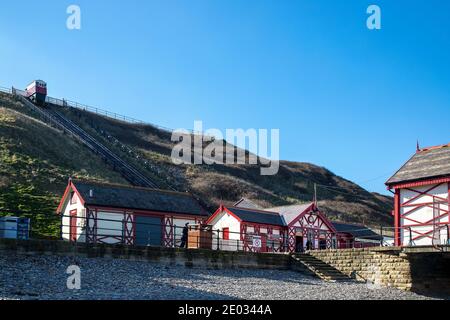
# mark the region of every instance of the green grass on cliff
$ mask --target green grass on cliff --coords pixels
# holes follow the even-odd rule
[[[169,133],[148,125],[129,124],[79,110],[58,108],[67,116],[108,147],[148,176],[164,185],[170,185],[181,191],[189,191],[204,201],[211,212],[221,203],[232,203],[245,196],[263,207],[277,206],[313,200],[314,183],[340,189],[339,194],[329,189],[319,189],[320,208],[333,220],[366,224],[370,226],[391,225],[392,198],[371,193],[322,167],[307,163],[281,161],[280,172],[274,176],[260,176],[260,166],[254,165],[184,165],[178,166],[171,162],[170,155],[173,144]],[[73,177],[128,184],[119,174],[115,172],[98,157],[78,142],[40,121],[37,116],[9,96],[0,93],[0,214],[26,216],[31,218],[35,237],[57,237],[59,233],[59,220],[55,213],[58,202],[63,193],[69,177]]]
[[[28,217],[32,218],[33,235],[39,237],[57,237],[59,233],[59,219],[56,213],[56,209],[69,177],[75,177],[122,183],[127,183],[117,173],[113,171],[81,144],[64,135],[60,132],[33,117],[32,113],[6,95],[0,94],[0,215]]]

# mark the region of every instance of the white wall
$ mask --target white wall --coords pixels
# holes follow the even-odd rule
[[[66,240],[70,240],[70,212],[73,210],[77,210],[77,242],[85,242],[85,233],[83,228],[86,220],[84,215],[85,213],[85,209],[80,200],[76,195],[74,196],[78,199],[76,204],[70,204],[70,194],[67,198],[63,208],[62,227],[62,238]]]
[[[233,251],[242,250],[243,246],[243,243],[240,239],[240,230],[241,226],[240,222],[236,218],[225,211],[223,211],[217,215],[210,224],[212,225],[213,233],[213,249],[217,249],[217,234],[216,230],[222,231],[225,228],[229,228],[229,240],[222,240],[223,233],[221,232],[219,234],[219,245],[222,250]]]
[[[432,245],[434,241],[430,238],[425,236],[421,236],[419,233],[431,235],[435,237],[435,244],[444,244],[447,239],[447,231],[445,226],[435,226],[429,221],[433,219],[435,213],[441,215],[444,213],[441,211],[435,210],[431,207],[427,206],[423,206],[410,213],[400,219],[401,226],[412,225],[411,230],[412,238],[419,236],[421,237],[412,241],[414,245]],[[410,202],[407,207],[402,207],[400,211],[401,215],[411,210],[415,207],[410,205],[433,203],[433,196],[437,196],[443,198],[448,198],[448,184],[443,184],[428,192],[429,195],[423,195]],[[402,204],[418,196],[418,193],[405,189],[400,189],[400,200]],[[410,237],[409,230],[405,229],[401,233],[401,239],[404,246],[410,244]],[[434,204],[444,210],[448,210],[448,201],[444,202],[436,198]],[[438,185],[430,185],[426,186],[418,187],[410,188],[422,192]],[[449,224],[449,217],[448,214],[438,219],[442,223]],[[437,227],[437,232],[433,231],[435,227]],[[424,224],[428,224],[424,226],[420,226],[420,224]]]

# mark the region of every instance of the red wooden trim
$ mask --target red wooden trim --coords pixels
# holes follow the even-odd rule
[[[270,228],[280,230],[282,230],[286,228],[285,226],[274,225],[272,224],[256,223],[247,221],[243,221],[247,224],[247,226],[251,227],[262,228],[268,229]]]
[[[71,210],[69,214],[69,237],[70,241],[77,241],[78,232],[77,221],[78,216],[77,215],[77,209],[73,209],[75,210]]]
[[[329,226],[330,231],[336,233],[334,232],[338,232],[336,230],[328,218],[326,218],[326,217],[320,210],[317,212],[319,216],[320,216],[322,220],[326,225],[328,228]]]
[[[423,203],[425,204],[421,204],[408,211],[403,213],[400,217],[404,218],[408,215],[417,210],[424,207],[433,208],[431,209],[436,210],[444,212],[444,215],[449,213],[449,211],[442,208],[439,207],[441,206],[436,207],[435,205],[427,203]],[[437,203],[440,204],[444,204],[442,203]]]
[[[223,211],[225,211],[236,219],[240,222],[244,221],[228,209],[225,207],[223,207]]]
[[[288,227],[293,227],[295,223],[296,223],[307,213],[312,210],[313,210],[314,203],[311,204],[311,205],[307,207],[304,211],[299,213],[299,215],[288,224]]]
[[[429,194],[429,192],[437,188],[443,184],[442,183],[435,185],[434,185],[428,189],[427,189],[424,191],[415,190],[410,188],[402,188],[416,193],[418,193],[419,194],[415,196],[402,204],[402,206],[407,205],[417,199],[424,195],[426,195],[434,197],[434,195]]]
[[[280,231],[285,230],[286,227],[282,226],[267,224],[256,223],[250,222],[245,222],[247,226],[248,227],[252,227],[256,230],[261,230],[259,229],[264,228],[267,230],[272,229],[272,231],[274,230],[278,230]]]
[[[84,207],[85,201],[81,195],[80,193],[75,186],[73,182],[69,183],[71,184],[71,186],[78,196],[79,201],[80,199],[81,205],[83,205]]]
[[[424,180],[412,182],[393,184],[388,185],[388,189],[393,189],[391,188],[399,189],[413,187],[423,186],[433,184],[437,184],[446,183],[450,182],[450,177],[444,177],[442,178],[426,179]]]
[[[228,227],[222,229],[223,235],[223,240],[229,240],[229,233],[230,235],[229,231],[230,232]]]
[[[68,194],[69,194],[70,190],[70,183],[69,183],[66,188],[64,192],[63,197],[61,199],[56,211],[57,214],[61,213],[62,207],[63,206],[65,201],[64,201]]]
[[[123,240],[125,245],[133,245],[135,242],[135,216],[133,212],[129,212],[125,211],[123,213],[123,230],[124,238]],[[130,227],[129,225],[130,223],[131,225]],[[131,226],[131,230],[130,229]]]
[[[220,205],[220,207],[206,220],[205,224],[207,224],[207,225],[211,223],[215,218],[216,217],[222,212],[224,207],[222,206],[224,205]]]
[[[206,218],[204,217],[200,217],[195,215],[178,213],[164,212],[157,211],[143,210],[138,210],[127,208],[117,208],[113,207],[101,206],[90,205],[89,208],[93,208],[99,210],[106,210],[107,212],[116,213],[123,213],[123,211],[127,211],[132,212],[135,214],[147,216],[171,216],[175,218],[189,218],[193,220],[200,218]]]
[[[295,223],[299,221],[307,214],[311,211],[316,210],[314,213],[317,214],[316,221],[320,216],[321,221],[329,228],[330,232],[336,232],[336,230],[328,218],[316,207],[315,203],[313,203],[302,212],[293,220],[289,223],[288,227],[294,227]],[[314,221],[313,225],[316,222]]]
[[[400,229],[401,225],[400,216],[400,207],[401,209],[400,200],[400,189],[396,189],[395,191],[394,200],[394,245],[397,246],[401,246],[402,241],[401,240],[401,233]]]
[[[436,202],[424,202],[422,203],[414,204],[410,204],[406,205],[402,204],[402,207],[409,207],[426,206],[433,206],[431,205],[436,204]],[[440,202],[437,202],[438,204],[442,204],[442,202],[447,202],[447,198],[446,198]],[[442,198],[440,197],[434,197],[440,199]]]
[[[410,227],[412,228],[417,227],[424,227],[426,226],[433,227],[433,225],[434,224],[419,223],[421,224],[404,225],[403,228],[406,229]],[[445,226],[448,224],[445,222],[439,222],[435,224],[434,225]]]
[[[403,219],[403,226],[401,220],[398,224],[398,227],[403,229],[411,227],[411,228],[415,227],[426,226],[433,227],[433,225],[441,225],[443,224],[439,221],[448,214],[450,222],[450,205],[447,210],[446,210],[438,204],[449,203],[450,197],[444,198],[430,194],[431,191],[443,185],[441,183],[437,183],[428,188],[424,191],[415,190],[410,188],[404,188],[404,189],[418,194],[403,203],[399,203],[399,219]],[[431,208],[434,210],[438,209],[439,213],[438,217],[434,217],[427,221],[423,222],[410,218],[409,215],[418,210],[425,207]],[[416,234],[420,236],[412,237],[411,241],[413,241],[423,237],[427,237],[432,239],[434,238],[427,235],[434,231],[433,230],[423,233],[410,229]],[[433,200],[436,199],[441,202],[425,202],[414,204],[411,203],[416,200],[422,197],[431,197]],[[403,213],[400,212],[401,208],[411,208]],[[411,222],[416,224],[405,224],[406,221]],[[400,193],[400,189],[396,189],[396,194]],[[400,234],[401,231],[402,230],[396,228]],[[450,189],[450,186],[447,188]]]
[[[62,212],[62,207],[64,206],[65,200],[70,192],[71,188],[76,193],[81,204],[82,205],[84,205],[85,202],[81,195],[76,188],[73,183],[73,182],[70,181],[68,184],[57,208],[56,213],[59,214]]]
[[[162,241],[165,247],[174,247],[177,245],[174,241],[174,235],[176,234],[176,230],[174,228],[173,217],[171,216],[166,216],[163,218],[162,225],[162,232],[163,238],[162,236]]]
[[[419,235],[414,237],[413,236],[412,241],[422,238],[426,237],[432,239],[433,239],[433,237],[428,235],[436,230],[433,230],[433,229],[424,233],[419,232],[414,230],[415,229],[411,229],[411,233],[415,233]]]
[[[402,216],[403,219],[406,220],[416,223],[416,225],[421,224],[421,222],[411,218],[405,217]],[[403,225],[404,227],[406,226],[404,225]]]
[[[450,181],[448,184],[448,197],[447,201],[449,213],[449,217],[448,221],[450,225]]]

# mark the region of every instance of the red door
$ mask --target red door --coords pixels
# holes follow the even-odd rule
[[[70,240],[72,241],[76,241],[77,239],[77,210],[73,210],[71,211],[70,212]]]
[[[268,252],[267,249],[267,236],[268,235],[264,234],[259,235],[261,236],[261,252]]]
[[[229,228],[223,228],[223,240],[229,240]]]

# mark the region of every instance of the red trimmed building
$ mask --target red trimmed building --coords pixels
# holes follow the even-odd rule
[[[144,245],[165,246],[169,247],[178,246],[182,233],[182,229],[186,223],[195,224],[201,224],[207,219],[208,214],[193,196],[187,193],[183,193],[152,189],[74,180],[70,180],[56,212],[61,215],[62,223],[61,235],[63,239],[80,242],[95,243],[106,243],[110,244],[121,243],[129,245]]]
[[[450,217],[449,213],[450,203],[450,144],[422,149],[418,147],[416,152],[386,183],[388,189],[394,192],[394,223],[395,231],[394,242],[396,246],[409,245],[437,245],[449,243],[449,233]]]
[[[248,208],[243,206],[248,206],[248,200],[242,200],[233,206],[220,206],[214,214],[205,223],[211,225],[213,230],[222,230],[219,234],[222,248],[230,250],[241,250],[255,252],[301,252],[308,249],[324,249],[336,247],[336,240],[337,232],[332,224],[318,208],[315,203],[302,204],[289,206],[270,208],[262,210],[253,205]]]

